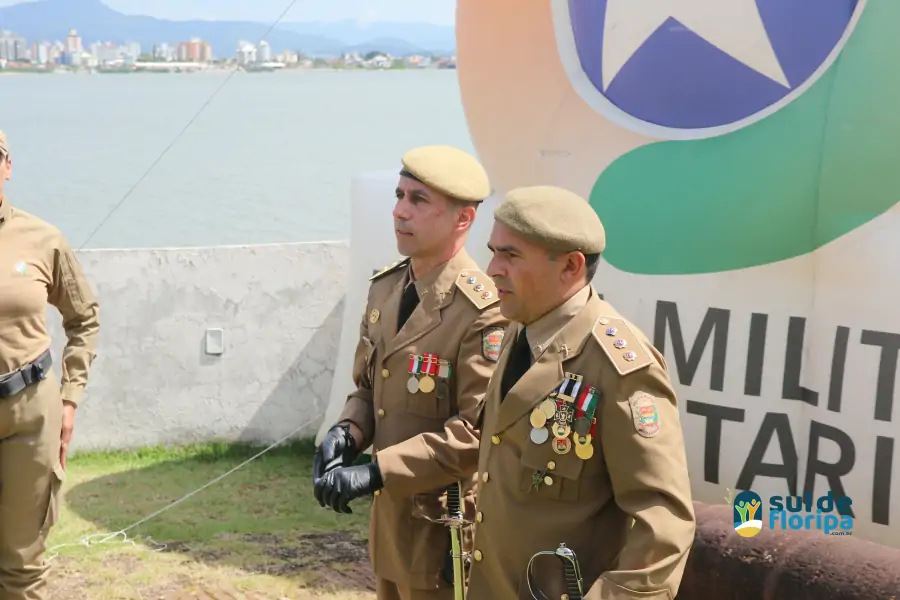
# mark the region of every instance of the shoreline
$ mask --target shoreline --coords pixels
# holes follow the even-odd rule
[[[235,69],[223,68],[209,68],[207,69],[149,69],[127,70],[81,70],[77,71],[61,70],[34,70],[0,69],[0,76],[47,75],[124,75],[147,74],[189,75],[219,73],[232,73]],[[455,68],[435,68],[431,67],[421,68],[414,67],[406,68],[344,68],[324,67],[319,68],[264,69],[256,70],[242,70],[247,74],[280,73],[338,72],[376,72],[399,71],[455,71]]]

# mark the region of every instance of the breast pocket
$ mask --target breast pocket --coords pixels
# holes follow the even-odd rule
[[[584,468],[584,462],[576,456],[572,450],[562,455],[556,453],[552,448],[553,436],[542,444],[527,443],[522,452],[519,489],[524,495],[566,502],[574,502],[578,501]]]

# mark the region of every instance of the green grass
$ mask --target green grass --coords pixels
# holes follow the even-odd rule
[[[95,543],[104,535],[122,530],[213,480],[258,453],[263,448],[230,444],[208,444],[177,448],[152,448],[131,452],[77,454],[69,459],[61,519],[52,530],[48,545],[58,555],[52,560],[51,597],[95,600],[161,598],[317,598],[350,599],[375,597],[367,588],[372,584],[365,547],[370,501],[354,502],[354,515],[339,515],[318,506],[311,492],[312,442],[304,441],[275,448],[235,472],[128,532],[126,544],[121,536],[99,545],[77,545],[89,535]]]

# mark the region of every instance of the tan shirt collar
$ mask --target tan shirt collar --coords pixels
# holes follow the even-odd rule
[[[409,284],[414,283],[421,302],[429,296],[434,296],[439,305],[452,290],[460,271],[474,268],[475,264],[463,247],[449,260],[417,278],[414,275],[411,263],[407,266],[407,274],[404,280],[404,290]]]
[[[592,294],[591,285],[587,285],[565,302],[549,312],[527,327],[526,335],[531,348],[533,358],[536,362],[549,345],[570,320],[576,316],[586,305]],[[525,326],[519,323],[517,333],[522,331]]]

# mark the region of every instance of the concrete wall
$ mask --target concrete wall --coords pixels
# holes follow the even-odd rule
[[[99,298],[101,327],[98,350],[84,404],[78,409],[72,452],[194,442],[214,439],[272,442],[304,424],[299,436],[315,436],[328,403],[341,329],[349,249],[345,242],[175,249],[80,251],[78,257]],[[58,313],[52,308],[48,313],[57,372],[65,339]],[[224,329],[224,353],[218,356],[205,354],[206,328]]]

